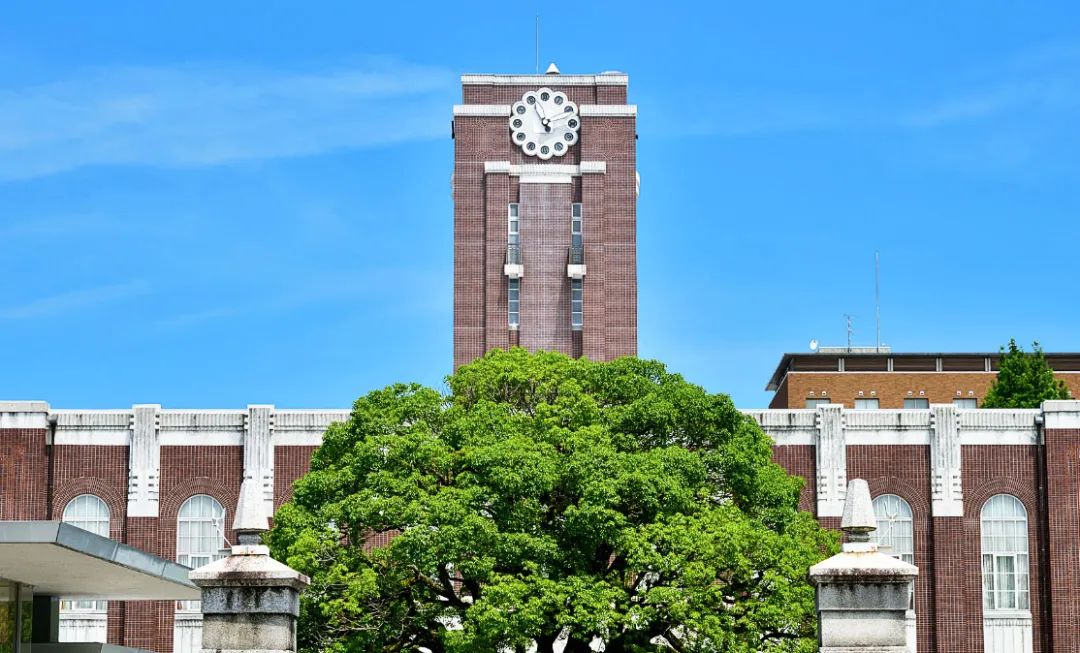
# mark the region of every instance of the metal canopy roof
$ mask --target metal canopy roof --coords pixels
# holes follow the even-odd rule
[[[188,579],[188,568],[68,524],[56,521],[0,521],[0,577],[33,586],[36,594],[81,598],[136,600],[199,600],[202,592]]]

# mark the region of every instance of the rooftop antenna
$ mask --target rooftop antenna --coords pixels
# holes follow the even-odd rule
[[[881,344],[880,300],[880,265],[879,252],[875,250],[875,309],[876,331],[876,349],[880,354]]]
[[[850,351],[853,345],[853,323],[852,316],[848,314],[843,314],[846,321],[847,339],[847,349]]]
[[[539,14],[536,14],[535,19],[535,71],[538,76],[539,72],[539,63],[540,59],[539,54],[540,25],[540,19]]]

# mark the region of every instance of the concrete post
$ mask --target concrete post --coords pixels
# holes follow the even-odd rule
[[[848,536],[841,553],[811,567],[810,578],[817,588],[817,607],[819,618],[819,641],[821,653],[909,653],[906,638],[906,613],[909,608],[912,583],[919,570],[915,566],[879,552],[876,543],[870,541],[870,535],[876,528],[876,522],[866,481],[855,479],[848,484],[841,528]]]
[[[311,582],[306,576],[270,558],[268,548],[260,543],[260,534],[268,529],[268,518],[265,504],[257,478],[243,481],[233,526],[238,541],[231,549],[231,555],[190,572],[189,578],[202,589],[202,649],[204,653],[252,651],[263,653],[292,653],[296,651],[296,625],[299,612],[299,593]]]

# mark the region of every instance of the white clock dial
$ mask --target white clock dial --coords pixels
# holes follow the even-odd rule
[[[576,104],[568,100],[564,92],[541,88],[537,90],[525,92],[520,101],[512,104],[509,122],[512,142],[520,147],[525,154],[545,160],[566,154],[577,141],[580,122]]]

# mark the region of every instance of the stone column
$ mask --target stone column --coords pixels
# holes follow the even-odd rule
[[[821,653],[910,653],[906,640],[906,614],[909,609],[912,585],[918,570],[915,566],[879,552],[876,543],[870,541],[870,534],[877,528],[867,482],[859,479],[850,481],[847,489],[841,528],[848,537],[841,553],[811,567],[810,578],[817,588],[817,607],[819,619],[819,641]]]
[[[265,503],[257,479],[248,479],[243,483],[234,521],[237,543],[232,546],[230,556],[190,572],[189,578],[202,589],[202,610],[203,614],[202,647],[204,653],[221,652],[258,651],[262,653],[291,653],[297,650],[296,627],[299,610],[299,593],[311,582],[306,576],[272,559],[268,548],[260,543],[261,533],[268,530],[268,517]]]

